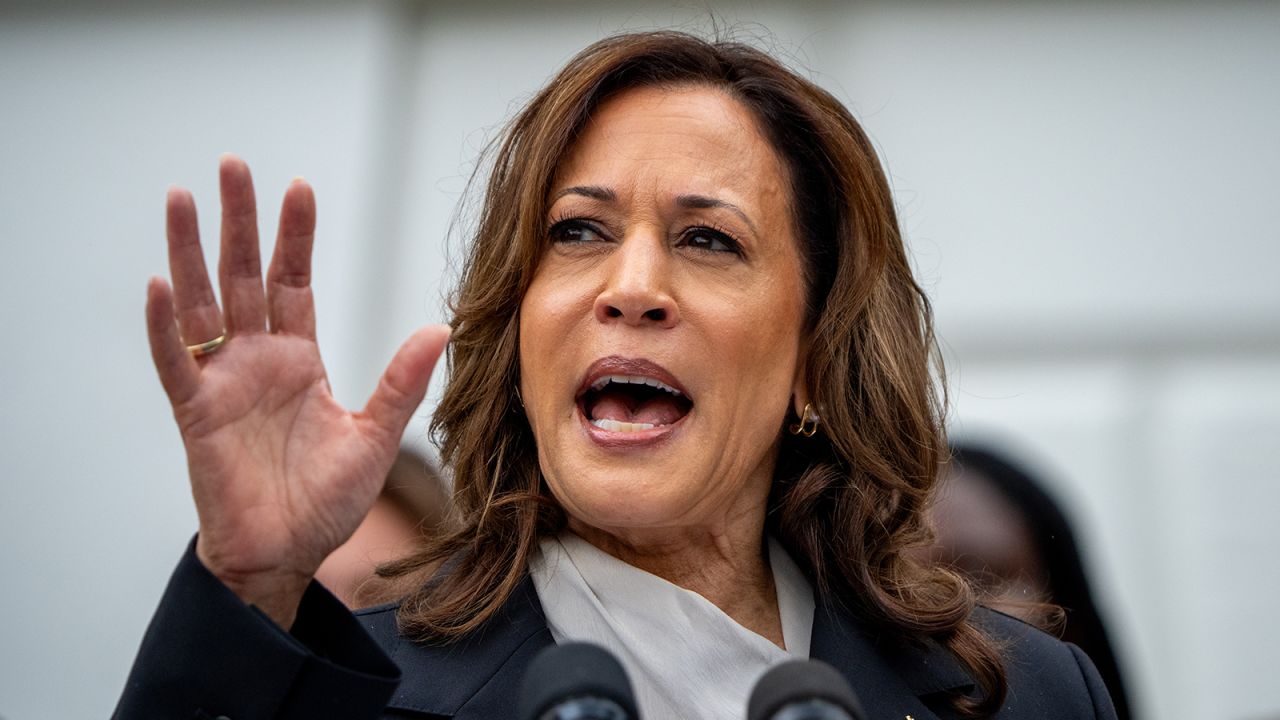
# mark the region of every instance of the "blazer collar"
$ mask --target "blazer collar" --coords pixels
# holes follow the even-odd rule
[[[966,692],[973,687],[973,681],[951,654],[935,641],[912,642],[876,633],[839,603],[820,596],[816,604],[810,657],[828,663],[842,672],[853,688],[871,720],[937,719],[937,715],[922,700],[937,693]]]
[[[426,646],[398,638],[390,652],[402,671],[402,683],[391,700],[390,707],[453,717],[466,707],[468,717],[515,717],[515,696],[525,669],[535,653],[554,643],[531,579],[526,575],[500,612],[487,627],[461,641],[447,646]],[[973,681],[950,653],[933,640],[914,643],[874,633],[842,604],[817,595],[810,656],[834,666],[848,679],[871,720],[936,720],[937,716],[923,701],[933,694],[972,690]]]

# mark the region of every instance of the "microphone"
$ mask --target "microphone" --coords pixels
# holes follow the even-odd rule
[[[866,720],[866,715],[847,681],[831,666],[815,660],[791,660],[776,666],[762,676],[751,693],[747,714],[748,720]]]
[[[523,720],[639,720],[631,684],[619,661],[605,649],[589,643],[567,643],[542,650],[530,663],[522,682],[519,704],[519,717]]]

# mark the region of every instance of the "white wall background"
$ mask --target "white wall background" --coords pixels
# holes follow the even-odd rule
[[[883,149],[922,277],[934,299],[950,368],[955,433],[994,440],[1045,472],[1081,523],[1093,569],[1143,717],[1260,718],[1280,715],[1280,618],[1277,614],[1280,482],[1275,455],[1280,428],[1280,221],[1274,171],[1280,164],[1280,5],[816,3],[715,5],[718,20],[760,35],[848,103]],[[624,27],[707,26],[707,8],[562,2],[541,4],[335,3],[61,5],[0,3],[0,328],[0,718],[99,718],[109,713],[168,572],[194,527],[181,449],[147,354],[141,315],[145,278],[164,273],[162,197],[171,182],[195,191],[206,237],[216,237],[216,157],[228,149],[245,156],[256,172],[265,238],[274,236],[274,209],[290,176],[303,174],[318,188],[321,233],[316,255],[320,334],[336,390],[347,404],[360,404],[396,345],[416,326],[445,317],[440,299],[448,284],[445,233],[478,149],[518,104],[585,43]]]

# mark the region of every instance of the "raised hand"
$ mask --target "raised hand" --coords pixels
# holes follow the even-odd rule
[[[311,188],[302,180],[292,181],[283,201],[276,245],[263,289],[254,192],[248,167],[238,158],[225,155],[220,164],[222,224],[218,275],[223,307],[219,311],[202,255],[192,197],[186,190],[170,189],[167,200],[167,232],[172,288],[162,279],[153,277],[148,286],[146,315],[152,356],[182,435],[199,519],[198,558],[244,600],[258,606],[284,627],[290,627],[303,591],[323,559],[352,534],[374,502],[396,452],[405,425],[425,394],[428,379],[448,339],[447,326],[427,326],[411,336],[394,356],[363,412],[350,413],[333,399],[316,342],[310,269],[316,206]],[[224,335],[226,341],[199,357],[188,349]]]

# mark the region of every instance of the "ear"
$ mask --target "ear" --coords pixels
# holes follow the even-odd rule
[[[812,403],[812,398],[809,389],[807,373],[807,364],[803,355],[799,361],[796,371],[796,376],[793,385],[791,401],[794,416],[800,419],[805,420],[802,414],[806,406]]]

